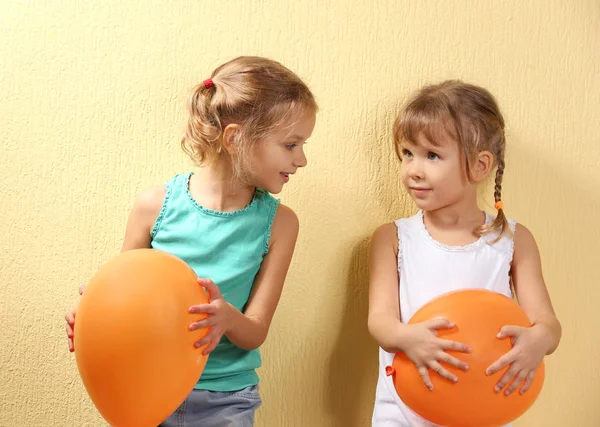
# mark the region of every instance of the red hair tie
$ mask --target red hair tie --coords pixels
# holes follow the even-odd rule
[[[210,78],[207,79],[203,81],[203,82],[206,89],[209,89],[214,86],[213,80]]]
[[[495,203],[495,209],[498,210],[504,210],[504,203],[501,201],[499,201]]]

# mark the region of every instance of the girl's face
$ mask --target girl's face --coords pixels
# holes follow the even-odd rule
[[[421,131],[414,142],[404,141],[401,145],[401,176],[402,182],[419,209],[431,211],[459,203],[464,200],[472,200],[472,197],[476,197],[476,186],[468,181],[464,161],[456,141],[447,136],[443,138],[435,144],[428,140]]]
[[[257,145],[252,154],[251,164],[254,171],[252,181],[255,186],[264,189],[270,193],[275,194],[279,193],[297,169],[306,166],[307,160],[304,151],[304,145],[313,132],[316,120],[316,114],[312,111],[301,110],[294,114],[288,121],[284,123],[268,137]]]

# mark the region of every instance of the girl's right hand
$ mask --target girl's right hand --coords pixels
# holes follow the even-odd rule
[[[446,352],[448,350],[466,353],[470,353],[471,349],[468,345],[455,341],[442,339],[437,337],[437,330],[442,329],[450,329],[454,327],[454,323],[442,318],[435,318],[430,320],[416,324],[408,325],[407,334],[404,353],[415,365],[423,382],[429,390],[433,390],[433,385],[430,378],[429,369],[435,372],[442,377],[454,383],[458,381],[458,378],[443,367],[440,362],[456,367],[464,371],[469,369],[468,365],[464,362]]]
[[[76,312],[77,308],[75,307],[65,314],[65,319],[67,323],[66,327],[66,331],[68,339],[69,351],[74,353],[74,334],[75,320]],[[79,288],[79,294],[82,295],[86,286],[82,284]]]
[[[195,305],[189,308],[189,312],[197,314],[201,313],[208,315],[204,319],[194,322],[188,326],[190,330],[195,330],[205,328],[209,328],[205,336],[195,343],[195,347],[198,348],[207,345],[203,352],[204,355],[208,355],[216,348],[224,334],[228,331],[232,310],[237,310],[225,300],[218,287],[212,280],[204,278],[198,278],[198,284],[208,291],[210,303]]]

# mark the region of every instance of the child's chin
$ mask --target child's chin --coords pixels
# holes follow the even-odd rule
[[[417,199],[413,199],[414,202],[417,207],[421,210],[435,210],[436,208],[437,207],[433,204],[424,200]]]
[[[263,187],[264,190],[271,194],[280,194],[283,189],[283,185],[269,185],[271,186],[267,186]]]

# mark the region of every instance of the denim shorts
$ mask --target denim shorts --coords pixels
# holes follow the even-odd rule
[[[252,427],[254,423],[254,414],[262,402],[257,386],[255,385],[237,391],[223,392],[194,389],[178,409],[158,427]]]

